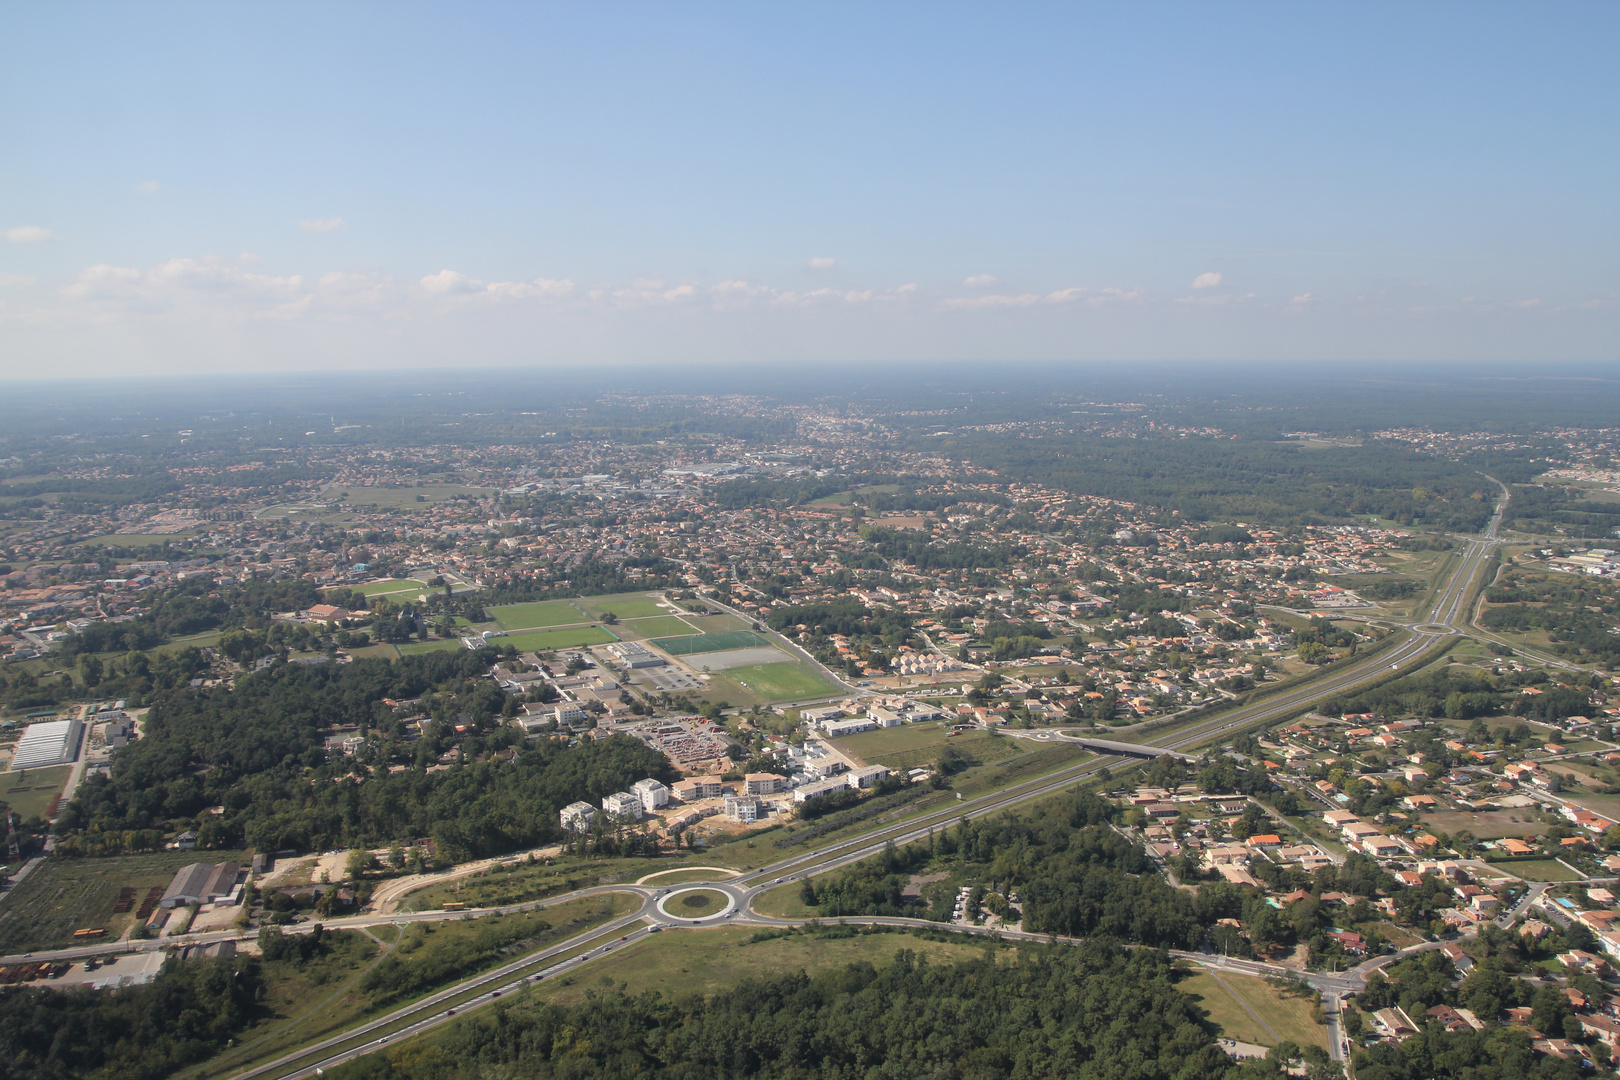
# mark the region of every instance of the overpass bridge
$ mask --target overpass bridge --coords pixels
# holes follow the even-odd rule
[[[1066,736],[1067,741],[1075,742],[1085,748],[1105,753],[1147,758],[1155,758],[1166,755],[1189,762],[1197,760],[1196,756],[1166,748],[1080,736]]]
[[[1168,748],[1136,743],[1123,742],[1077,735],[1062,731],[1024,732],[1016,731],[1005,731],[1008,736],[1039,742],[1057,740],[1069,742],[1100,753],[1153,759],[1165,755],[1189,762],[1196,761],[1198,756],[1184,753]]]

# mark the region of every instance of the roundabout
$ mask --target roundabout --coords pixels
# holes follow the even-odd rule
[[[668,919],[689,923],[710,921],[724,918],[737,911],[737,899],[731,891],[712,887],[677,888],[657,902],[657,911]]]
[[[1426,623],[1413,628],[1421,633],[1439,636],[1450,636],[1459,633],[1454,627],[1441,623]]]

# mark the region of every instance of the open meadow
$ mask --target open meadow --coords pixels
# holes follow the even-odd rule
[[[1190,997],[1208,1013],[1208,1018],[1227,1039],[1273,1047],[1285,1039],[1303,1047],[1307,1045],[1327,1046],[1327,1027],[1319,1021],[1320,1011],[1309,998],[1286,996],[1266,981],[1256,977],[1224,972],[1217,975],[1201,967],[1188,971],[1177,980],[1176,989]]]
[[[443,639],[424,642],[414,642],[393,646],[372,646],[371,649],[393,648],[399,655],[417,655],[434,652],[454,652],[466,648],[459,639]],[[354,655],[366,654],[374,655],[368,650],[359,650]],[[375,653],[386,657],[387,653]]]
[[[593,991],[628,986],[640,989],[658,989],[667,994],[711,993],[767,972],[817,971],[863,961],[884,967],[899,949],[909,949],[936,965],[983,957],[985,944],[977,940],[933,941],[907,934],[876,933],[837,938],[802,933],[750,943],[756,931],[739,927],[673,929],[641,941],[578,972],[536,986],[532,992],[538,1001],[574,1002]],[[1002,953],[1010,960],[1017,952],[1009,949]]]
[[[63,765],[30,769],[17,772],[7,771],[0,774],[0,801],[9,805],[10,809],[24,819],[36,816],[45,816],[47,810],[70,776],[73,765]]]

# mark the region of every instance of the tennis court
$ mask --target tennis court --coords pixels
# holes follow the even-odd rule
[[[652,643],[669,654],[679,656],[763,646],[768,646],[771,642],[752,631],[732,631],[728,632],[658,639]]]

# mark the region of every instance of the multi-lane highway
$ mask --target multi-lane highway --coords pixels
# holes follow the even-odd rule
[[[654,933],[736,922],[788,926],[799,922],[756,914],[752,905],[763,892],[854,863],[878,853],[889,843],[906,844],[961,818],[993,813],[1060,791],[1130,758],[1123,752],[1108,752],[974,799],[953,802],[845,840],[810,844],[806,850],[724,881],[701,883],[701,887],[725,895],[726,907],[695,919],[667,909],[670,899],[696,886],[617,885],[578,891],[545,900],[472,913],[422,912],[328,920],[329,929],[357,928],[539,909],[604,892],[631,893],[640,900],[638,909],[572,939],[457,984],[420,1001],[244,1073],[239,1078],[302,1078],[431,1028],[540,980],[564,973]],[[1465,630],[1464,620],[1471,591],[1494,547],[1506,499],[1502,500],[1482,537],[1470,539],[1422,622],[1401,633],[1401,639],[1369,656],[1344,662],[1315,678],[1211,715],[1157,728],[1135,743],[1142,750],[1194,751],[1247,729],[1294,716],[1319,701],[1421,666],[1442,649],[1447,638]],[[42,952],[31,959],[67,959],[171,944],[153,942]],[[1360,972],[1311,976],[1312,983],[1333,997],[1360,987]],[[872,918],[853,921],[900,926],[939,926],[918,920]],[[230,931],[187,936],[187,943],[233,939],[240,935]],[[1225,960],[1230,969],[1272,974],[1269,966]],[[1083,739],[1060,732],[1017,733],[1038,740]],[[1047,936],[958,927],[969,931],[1048,940]],[[1188,958],[1212,964],[1216,958],[1189,953]],[[24,957],[0,957],[0,963],[20,961]],[[1097,744],[1094,749],[1110,751],[1116,747]]]
[[[1122,754],[1102,754],[1086,761],[976,799],[955,803],[851,839],[827,843],[726,880],[660,888],[648,885],[608,887],[640,897],[639,910],[574,939],[459,984],[405,1008],[240,1075],[239,1080],[259,1077],[302,1078],[430,1029],[532,983],[571,970],[654,933],[733,923],[794,926],[803,920],[779,919],[756,913],[752,906],[761,893],[871,857],[890,843],[905,844],[960,818],[991,813],[1062,790],[1128,758]],[[1249,728],[1293,716],[1318,701],[1423,665],[1444,647],[1445,639],[1464,631],[1459,623],[1475,583],[1493,550],[1506,499],[1498,507],[1483,537],[1470,539],[1423,621],[1405,633],[1403,639],[1372,656],[1340,665],[1322,676],[1239,707],[1152,733],[1152,747],[1177,751],[1193,750]],[[667,907],[679,894],[699,888],[723,894],[728,902],[721,910],[693,919]],[[1331,1004],[1362,986],[1364,971],[1307,976]],[[1190,953],[1178,955],[1186,959],[1257,975],[1296,974],[1272,965]],[[1051,936],[973,927],[954,927],[968,932],[1044,941]],[[901,918],[861,918],[846,921],[902,927],[940,925]],[[444,916],[431,912],[374,920],[396,922]],[[552,898],[544,906],[566,901],[599,889]],[[525,904],[499,910],[516,911],[541,906]],[[1033,737],[1066,738],[1063,733],[1042,733]]]

